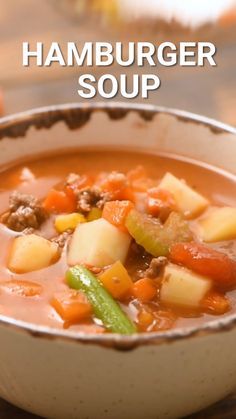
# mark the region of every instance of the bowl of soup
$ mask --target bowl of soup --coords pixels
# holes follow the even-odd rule
[[[0,233],[1,241],[0,272],[0,396],[19,407],[44,417],[53,418],[144,418],[176,418],[195,412],[230,394],[236,388],[236,314],[235,310],[236,292],[236,171],[235,166],[236,130],[218,122],[181,111],[152,106],[98,103],[91,105],[72,104],[39,109],[4,118],[0,122]]]

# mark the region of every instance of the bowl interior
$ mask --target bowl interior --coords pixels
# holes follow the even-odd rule
[[[61,152],[82,148],[99,149],[103,148],[129,150],[152,153],[162,153],[174,156],[180,155],[189,160],[199,161],[204,164],[215,166],[221,170],[236,175],[235,161],[236,149],[236,130],[232,128],[208,119],[189,114],[185,112],[149,106],[127,106],[120,104],[109,106],[102,104],[95,104],[90,107],[79,105],[65,105],[37,110],[3,119],[0,122],[0,164],[2,168],[14,164],[15,161],[29,159],[33,156],[48,153]],[[227,316],[218,318],[206,324],[190,326],[180,330],[174,329],[168,332],[138,335],[138,337],[122,338],[123,342],[132,342],[161,339],[176,336],[184,336],[204,330],[214,330],[216,326],[228,327],[236,322],[236,315],[232,314]],[[60,331],[15,320],[0,316],[0,320],[9,324],[29,329],[34,333],[43,333],[72,338],[91,340],[92,336],[81,336],[77,333],[64,330]],[[116,336],[95,336],[95,340],[116,340]]]

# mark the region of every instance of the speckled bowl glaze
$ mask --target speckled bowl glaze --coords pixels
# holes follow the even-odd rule
[[[137,419],[178,418],[210,405],[236,389],[236,313],[193,328],[176,329],[166,332],[123,337],[119,335],[87,335],[41,327],[0,316],[0,396],[19,407],[47,418],[70,419],[118,419],[122,418]],[[232,128],[205,118],[179,111],[149,106],[114,104],[95,104],[88,106],[73,104],[40,109],[0,119],[0,165],[8,164],[17,159],[40,153],[85,146],[98,147],[106,146],[178,154],[217,166],[236,175],[236,130]]]

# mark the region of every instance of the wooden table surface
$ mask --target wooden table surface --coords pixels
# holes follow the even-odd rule
[[[21,64],[21,43],[26,40],[33,46],[36,41],[42,41],[47,49],[52,41],[56,40],[62,44],[66,41],[74,41],[82,43],[88,40],[105,40],[103,31],[97,27],[90,27],[82,22],[72,21],[64,16],[61,11],[54,7],[49,0],[42,0],[38,2],[31,0],[0,0],[0,87],[3,91],[5,110],[6,114],[25,110],[34,107],[67,102],[76,102],[80,99],[77,95],[77,81],[80,70],[56,67],[40,68],[33,66],[24,69]],[[231,33],[222,31],[220,36],[211,35],[217,46],[217,67],[211,68],[157,68],[162,81],[161,89],[150,97],[149,103],[153,103],[187,110],[206,115],[236,126],[236,29],[232,28]],[[236,394],[200,413],[191,416],[192,419],[207,418],[236,418]],[[36,416],[24,412],[0,399],[0,419],[36,419]],[[212,32],[207,32],[208,40]],[[176,34],[172,34],[168,39],[173,38]],[[137,101],[142,101],[137,97]]]

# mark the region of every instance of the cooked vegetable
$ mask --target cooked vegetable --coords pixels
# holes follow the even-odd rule
[[[77,323],[85,319],[88,319],[92,314],[92,307],[84,293],[71,290],[62,292],[55,294],[51,302],[51,304],[61,317],[65,321],[71,323]]]
[[[80,263],[98,267],[101,267],[109,265],[119,260],[124,263],[128,252],[131,240],[130,236],[109,223],[105,219],[101,218],[101,219],[78,225],[74,233],[73,234],[68,253],[68,264],[71,265],[80,264]]]
[[[155,296],[156,298],[157,296],[157,288],[153,280],[149,278],[142,278],[134,283],[133,286],[133,296],[143,302],[147,302],[153,300]]]
[[[142,246],[147,252],[156,257],[161,256],[166,256],[169,251],[170,244],[180,241],[188,241],[192,239],[192,236],[187,223],[182,219],[181,215],[172,212],[164,225],[157,219],[151,217],[132,209],[127,216],[125,224],[130,235],[135,239],[136,243]]]
[[[102,320],[105,327],[111,332],[123,334],[132,334],[136,332],[136,327],[133,323],[121,309],[120,307],[92,273],[84,267],[80,266],[75,266],[67,271],[66,277],[68,285],[72,288],[83,291],[84,292],[93,308],[95,316]]]
[[[130,294],[133,284],[133,283],[127,271],[121,262],[117,261],[109,268],[99,276],[100,281],[113,297],[120,300],[126,297]]]
[[[226,207],[221,208],[217,208],[215,209],[202,219],[199,222],[200,229],[199,234],[203,241],[208,242],[213,242],[225,240],[236,239],[236,208]]]
[[[123,200],[132,201],[130,202],[135,202],[135,195],[133,187],[127,186],[118,194],[118,199]],[[113,199],[117,199],[117,196],[116,198]]]
[[[200,304],[203,299],[207,293],[212,287],[212,281],[208,279],[198,275],[184,268],[172,264],[168,264],[165,269],[160,294],[160,300],[167,304],[180,306],[184,308],[192,308],[200,308]]]
[[[57,216],[55,220],[55,227],[58,232],[61,233],[68,230],[74,230],[77,226],[78,224],[86,222],[86,220],[84,216],[82,214],[78,213],[73,213],[69,214],[66,214]]]
[[[190,229],[188,222],[186,222],[180,214],[175,212],[171,212],[169,216],[164,225],[165,234],[168,238],[169,244],[170,245],[176,242],[182,241],[183,242],[188,242],[192,240],[193,239],[193,235]]]
[[[94,221],[102,217],[102,210],[98,208],[95,207],[91,209],[87,217],[87,221],[89,222]]]
[[[65,191],[61,191],[53,189],[51,189],[43,203],[43,207],[49,212],[62,213],[67,213],[74,212],[76,209],[76,199],[75,195],[71,194],[67,194]]]
[[[97,182],[98,187],[103,191],[109,194],[110,199],[115,200],[128,200],[133,201],[134,199],[134,192],[132,187],[127,180],[127,177],[122,173],[120,173],[115,171],[105,174],[103,172],[103,174]]]
[[[139,332],[154,332],[173,328],[175,323],[189,325],[203,314],[223,315],[232,310],[236,288],[236,211],[235,184],[232,177],[224,177],[224,173],[208,173],[209,169],[166,156],[143,156],[138,153],[83,150],[83,152],[46,157],[40,162],[20,165],[0,174],[2,209],[0,216],[0,236],[2,240],[2,262],[0,282],[0,302],[2,314],[38,324],[61,328],[72,327],[72,331],[84,334],[114,332],[128,334]],[[202,185],[214,202],[210,202],[188,185]],[[166,169],[182,173],[188,183],[168,173],[159,180]],[[135,167],[132,163],[143,161],[144,166]],[[209,320],[209,316],[203,316],[201,324]],[[124,168],[125,172],[117,171]]]
[[[215,281],[217,285],[228,288],[236,283],[236,261],[232,260],[225,254],[200,243],[191,242],[189,243],[178,243],[172,246],[170,252],[170,258],[172,262],[182,265],[200,274],[210,278]]]
[[[148,190],[147,195],[147,212],[151,215],[157,217],[158,217],[162,220],[166,220],[169,215],[171,212],[176,210],[176,204],[173,195],[169,191],[158,188],[152,188]]]
[[[21,280],[10,280],[8,281],[4,281],[0,283],[0,288],[4,289],[7,292],[9,292],[20,296],[29,297],[39,296],[42,292],[42,286],[39,284],[31,281]]]
[[[40,236],[33,234],[28,234],[30,235],[20,236],[14,239],[12,247],[10,252],[10,256],[8,264],[8,268],[12,271],[18,273],[24,273],[33,271],[41,269],[46,267],[50,265],[56,261],[58,256],[58,247],[56,243],[51,242]]]
[[[141,328],[147,329],[155,320],[155,319],[152,313],[151,312],[144,309],[143,310],[142,309],[138,315],[138,323]]]
[[[167,173],[159,184],[159,188],[171,192],[175,200],[176,204],[178,208],[183,214],[187,216],[192,217],[202,212],[209,204],[208,200],[187,185],[184,181],[177,178],[170,173]]]
[[[125,231],[127,231],[125,225],[125,221],[127,216],[130,211],[130,210],[134,208],[134,204],[130,201],[120,201],[116,200],[118,201],[111,201],[106,203],[103,210],[102,215],[102,217],[112,224],[113,225]]]
[[[142,246],[148,252],[154,256],[167,255],[169,250],[168,243],[163,239],[162,235],[163,231],[163,227],[159,220],[150,217],[135,210],[131,210],[127,217],[125,225],[127,229],[131,236],[135,239],[136,243]]]
[[[128,186],[126,177],[124,174],[114,171],[109,173],[105,173],[99,178],[97,183],[100,189],[104,191],[109,193],[113,200],[120,199],[121,199],[121,194],[126,188]]]
[[[201,303],[201,306],[203,310],[209,312],[210,314],[219,315],[226,313],[230,308],[230,303],[228,298],[222,294],[218,292],[214,291],[210,291],[204,298]]]

